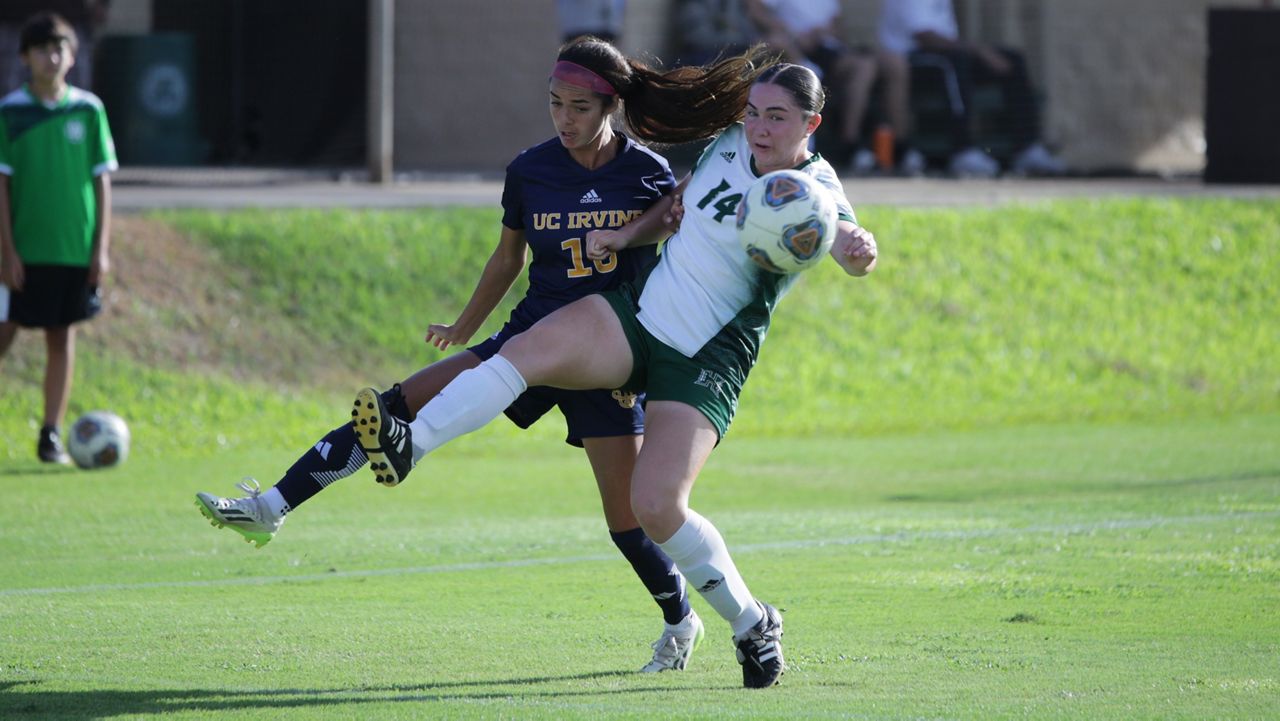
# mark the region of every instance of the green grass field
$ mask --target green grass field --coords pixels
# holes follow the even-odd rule
[[[576,450],[499,431],[459,441],[395,490],[379,488],[365,473],[342,482],[294,513],[275,541],[258,551],[230,532],[209,527],[190,504],[194,488],[223,488],[240,473],[284,467],[288,454],[256,451],[166,464],[148,458],[102,474],[44,472],[25,461],[6,469],[0,523],[5,571],[0,606],[0,718],[170,716],[191,719],[222,711],[241,718],[311,717],[589,718],[1274,718],[1280,711],[1280,460],[1280,416],[1223,420],[916,434],[875,439],[727,441],[701,479],[694,505],[720,526],[754,592],[784,609],[789,670],[775,690],[743,691],[725,625],[697,598],[710,632],[687,672],[638,676],[661,619],[602,529],[590,480]]]
[[[338,483],[294,513],[276,540],[260,551],[206,522],[192,504],[195,490],[229,493],[245,474],[271,484],[305,447],[344,417],[351,392],[363,382],[385,383],[436,357],[418,342],[427,323],[453,319],[495,240],[495,211],[169,213],[121,222],[115,309],[84,331],[71,414],[107,406],[130,420],[134,455],[119,469],[90,473],[43,467],[32,460],[42,355],[34,335],[22,335],[0,379],[0,718],[232,717],[237,718],[1241,718],[1280,718],[1280,489],[1280,204],[1273,201],[1111,200],[960,210],[860,209],[860,218],[880,236],[884,265],[870,279],[848,283],[835,268],[815,269],[785,301],[732,431],[700,477],[692,505],[721,529],[752,591],[784,611],[789,669],[778,689],[743,691],[726,624],[694,597],[709,633],[687,672],[640,677],[662,619],[608,538],[582,452],[564,445],[557,418],[523,434],[501,423],[440,450],[398,489],[381,489],[366,472]]]

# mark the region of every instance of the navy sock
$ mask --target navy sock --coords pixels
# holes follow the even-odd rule
[[[610,532],[612,540],[632,566],[635,572],[662,610],[665,622],[674,625],[683,620],[691,611],[684,582],[671,558],[647,537],[641,527],[617,533]]]
[[[353,474],[368,462],[366,454],[358,445],[354,431],[348,423],[330,432],[292,465],[276,485],[291,511],[332,483]],[[390,412],[405,421],[411,421],[413,417],[398,385],[381,394]]]
[[[348,423],[332,430],[293,464],[275,486],[287,502],[290,509],[294,509],[332,483],[353,474],[368,462],[367,456],[357,443],[355,432]]]

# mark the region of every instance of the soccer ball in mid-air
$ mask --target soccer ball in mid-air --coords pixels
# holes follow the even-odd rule
[[[740,241],[744,250],[755,263],[770,272],[781,274],[798,273],[817,263],[830,248],[837,234],[837,207],[831,192],[812,176],[793,170],[781,170],[769,173],[756,180],[738,205],[736,222]]]
[[[105,468],[121,463],[127,458],[130,442],[130,430],[122,418],[107,411],[92,411],[81,416],[71,427],[67,444],[68,452],[77,466],[86,469]]]
[[[744,250],[753,261],[769,272],[782,274],[798,273],[817,263],[830,248],[837,234],[837,206],[831,192],[812,176],[793,170],[781,170],[769,173],[756,180],[738,205],[736,222],[740,241]]]

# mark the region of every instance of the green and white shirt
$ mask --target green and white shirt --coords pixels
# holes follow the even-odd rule
[[[102,102],[92,93],[68,86],[62,97],[50,106],[37,100],[25,86],[0,99],[0,172],[10,177],[10,205],[13,237],[18,254],[26,263],[89,266],[96,223],[96,202],[93,185],[94,178],[119,166]]]
[[[707,147],[696,164],[684,194],[685,213],[679,231],[666,242],[659,261],[646,282],[640,298],[638,320],[655,338],[691,358],[722,331],[733,337],[725,340],[744,345],[754,361],[775,305],[799,275],[770,274],[751,261],[739,243],[736,226],[736,207],[757,177],[743,124],[734,124]],[[833,192],[841,219],[857,222],[835,171],[829,163],[816,154],[796,169],[812,176]]]

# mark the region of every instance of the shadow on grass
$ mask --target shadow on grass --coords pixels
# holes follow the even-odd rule
[[[1053,489],[1038,485],[1029,486],[1021,493],[1002,491],[1002,498],[1013,498],[1021,495],[1030,497],[1063,496],[1094,494],[1100,490],[1122,492],[1189,487],[1268,480],[1280,477],[1280,468],[1227,474],[1178,478],[1161,478],[1130,481],[1082,482]],[[930,495],[915,493],[888,495],[882,498],[885,502],[906,504],[917,503],[952,504],[967,503],[987,497],[987,490],[979,490],[972,493],[949,493],[945,495]]]
[[[81,473],[86,473],[72,464],[53,464],[34,462],[19,462],[12,466],[0,465],[0,476],[23,475],[65,475]]]
[[[504,699],[517,703],[522,699],[550,699],[658,692],[668,694],[681,692],[704,693],[715,690],[738,690],[738,685],[686,687],[657,684],[619,688],[539,688],[562,683],[614,678],[646,679],[633,671],[606,671],[581,674],[467,681],[448,681],[392,686],[362,686],[344,689],[271,689],[249,690],[193,689],[42,691],[39,680],[0,682],[0,718],[53,714],[89,718],[105,718],[126,715],[154,715],[184,711],[227,711],[239,709],[280,709],[386,703],[428,703]]]

